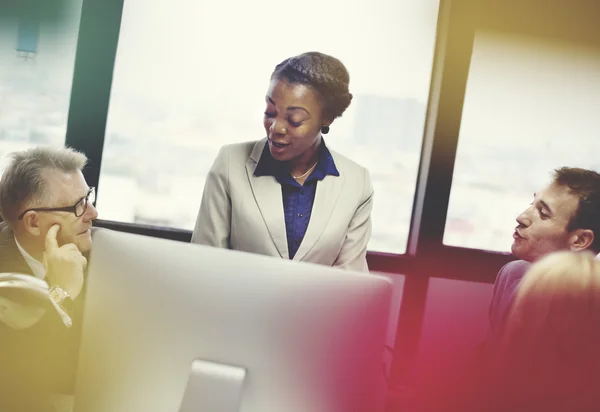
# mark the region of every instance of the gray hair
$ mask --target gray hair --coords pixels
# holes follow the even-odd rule
[[[68,147],[57,148],[51,147],[37,147],[28,150],[10,153],[8,160],[0,179],[0,216],[11,226],[18,218],[19,212],[24,204],[33,201],[39,201],[45,198],[47,194],[43,176],[43,172],[48,170],[69,173],[83,170],[88,158],[82,153]]]

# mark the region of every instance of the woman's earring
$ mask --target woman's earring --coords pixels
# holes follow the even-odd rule
[[[323,126],[321,129],[321,133],[323,134],[327,134],[328,133],[330,129],[329,126]]]

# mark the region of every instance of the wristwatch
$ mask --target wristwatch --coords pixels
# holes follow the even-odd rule
[[[55,303],[67,309],[71,308],[72,300],[69,294],[65,290],[58,286],[52,286],[49,290],[50,297]]]

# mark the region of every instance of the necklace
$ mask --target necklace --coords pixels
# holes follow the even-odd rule
[[[318,162],[318,161],[314,163],[312,167],[308,169],[305,173],[299,176],[294,176],[290,174],[293,178],[297,180],[302,178],[309,174],[316,166]]]

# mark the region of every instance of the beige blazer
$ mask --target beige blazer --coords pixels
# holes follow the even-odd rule
[[[266,139],[257,141],[228,145],[222,147],[207,177],[198,217],[192,239],[195,243],[289,259],[281,186],[273,176],[254,177],[254,172],[263,150]],[[293,260],[309,262],[367,272],[366,253],[372,229],[370,216],[372,208],[373,190],[368,170],[336,152],[331,152],[340,176],[327,175],[322,181],[318,182],[311,216],[305,236]]]

